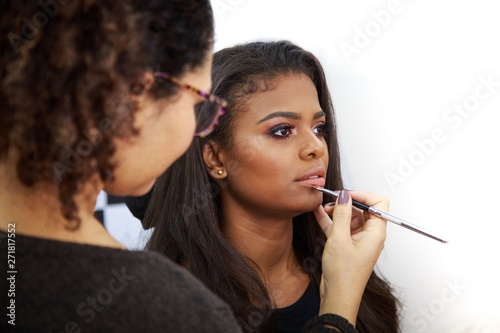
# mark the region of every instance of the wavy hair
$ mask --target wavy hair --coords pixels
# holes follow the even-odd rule
[[[333,105],[322,66],[314,55],[287,41],[272,42],[257,42],[231,47],[217,52],[214,56],[212,75],[212,93],[225,98],[229,104],[228,111],[212,134],[203,139],[195,139],[190,149],[157,180],[143,221],[144,227],[155,227],[147,246],[148,249],[160,252],[175,261],[186,266],[190,271],[230,305],[244,330],[248,332],[259,332],[272,331],[273,324],[271,317],[273,306],[264,284],[259,277],[258,267],[254,267],[224,239],[220,226],[220,202],[218,186],[206,171],[202,156],[203,145],[210,139],[225,147],[231,147],[232,120],[243,108],[246,98],[258,90],[261,82],[292,73],[307,75],[315,85],[322,110],[326,113],[326,123],[330,125],[326,137],[330,159],[327,172],[326,187],[339,189],[343,187]],[[390,285],[373,272],[368,282],[362,299],[357,321],[357,329],[361,332],[398,332],[398,301],[393,294]],[[321,258],[326,238],[311,212],[294,217],[293,247],[299,261],[318,287],[321,276]]]
[[[148,71],[161,70],[177,77],[203,64],[213,45],[213,14],[209,0],[184,0],[154,1],[122,0],[20,1],[3,1],[0,11],[0,159],[4,159],[15,150],[17,177],[24,186],[31,187],[42,182],[53,184],[57,187],[63,215],[70,222],[76,222],[75,229],[79,224],[74,197],[83,183],[96,173],[104,183],[113,178],[114,165],[111,160],[115,149],[113,138],[138,134],[133,127],[134,105],[127,96],[143,92],[142,75]],[[155,98],[166,98],[178,91],[173,85],[157,85],[150,93]]]

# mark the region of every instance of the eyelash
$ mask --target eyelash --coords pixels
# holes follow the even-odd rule
[[[291,135],[291,131],[295,128],[295,126],[287,124],[282,124],[272,128],[269,132],[270,136],[280,139],[284,139],[290,136]],[[319,135],[324,136],[329,132],[330,126],[324,123],[320,123],[312,130],[320,129],[320,132],[315,134]],[[278,135],[275,133],[285,130],[287,134],[283,135]]]
[[[291,131],[296,127],[288,124],[281,124],[270,129],[269,134],[273,137],[281,139],[288,137],[291,133]],[[280,131],[287,131],[287,134],[285,135],[281,135],[275,134]]]

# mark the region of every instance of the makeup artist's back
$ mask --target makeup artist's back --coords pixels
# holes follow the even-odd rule
[[[184,269],[160,255],[152,252],[131,251],[49,240],[17,235],[15,253],[17,274],[12,274],[16,280],[2,279],[0,289],[5,293],[2,298],[2,309],[7,309],[10,305],[13,310],[7,310],[12,316],[1,316],[1,332],[212,332],[238,332],[238,327],[228,306],[212,293]],[[1,253],[7,253],[7,234],[2,232]],[[16,294],[10,298],[15,302],[6,304],[8,289]],[[2,273],[7,270],[2,259]]]

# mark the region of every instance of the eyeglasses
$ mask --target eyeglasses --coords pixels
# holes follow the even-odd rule
[[[225,114],[228,103],[223,99],[195,88],[190,85],[181,82],[167,74],[162,72],[155,72],[154,75],[165,80],[175,84],[196,94],[204,98],[204,100],[196,105],[195,108],[196,125],[195,136],[203,137],[211,133],[218,123],[220,117]]]

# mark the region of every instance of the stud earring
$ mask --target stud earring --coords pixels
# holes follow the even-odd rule
[[[218,170],[217,173],[219,175],[223,175],[224,171],[223,173],[223,170]]]

